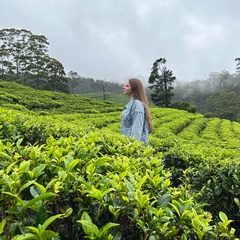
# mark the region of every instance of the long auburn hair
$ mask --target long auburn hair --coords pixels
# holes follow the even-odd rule
[[[146,117],[148,121],[148,130],[150,134],[152,131],[152,120],[150,112],[149,107],[148,101],[146,95],[145,90],[142,83],[139,79],[135,78],[132,78],[128,80],[132,90],[132,94],[133,98],[138,100],[142,102],[146,109]]]

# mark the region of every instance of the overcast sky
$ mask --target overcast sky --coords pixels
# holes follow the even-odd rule
[[[139,77],[146,83],[148,79],[153,63],[157,58],[164,57],[167,61],[166,67],[171,70],[178,80],[187,81],[206,77],[210,72],[219,72],[225,70],[235,74],[236,68],[235,58],[240,57],[240,0],[204,0],[200,1],[194,0],[0,0],[0,29],[8,28],[25,29],[37,35],[43,35],[49,40],[49,55],[62,63],[66,72],[75,71],[81,76],[110,81],[124,82],[128,77]]]

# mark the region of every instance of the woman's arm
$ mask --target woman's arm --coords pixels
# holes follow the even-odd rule
[[[133,119],[132,122],[132,126],[131,137],[132,137],[138,140],[141,140],[142,133],[143,129],[144,121],[144,107],[143,103],[137,100],[135,101],[134,101],[132,109],[132,115]]]

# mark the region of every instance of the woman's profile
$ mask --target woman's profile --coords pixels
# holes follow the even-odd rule
[[[130,78],[126,83],[123,88],[123,93],[129,97],[129,101],[125,107],[122,113],[121,126],[121,133],[127,136],[132,137],[137,140],[141,141],[145,143],[148,141],[148,134],[152,132],[152,121],[149,109],[148,102],[146,95],[145,90],[142,83],[139,79],[135,78]]]

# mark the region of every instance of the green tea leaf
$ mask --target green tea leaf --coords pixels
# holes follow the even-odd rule
[[[32,169],[32,173],[33,172],[35,177],[37,178],[38,177],[44,173],[43,170],[45,169],[46,165],[47,164],[42,164]]]
[[[0,222],[0,234],[2,234],[4,230],[5,225],[7,221],[7,218],[4,218],[6,219],[2,219],[4,220]]]
[[[53,193],[44,193],[46,194],[39,195],[32,199],[28,202],[27,203],[24,207],[25,210],[29,207],[41,200],[47,199],[48,198],[57,196],[57,194]]]
[[[58,235],[58,234],[51,230],[46,230],[41,234],[40,239],[42,240],[46,240],[50,239],[54,237],[57,237]]]
[[[13,162],[13,161],[12,157],[7,154],[3,152],[0,152],[0,157],[1,157],[5,158],[11,162]]]
[[[32,233],[27,233],[23,235],[17,235],[12,238],[12,240],[36,240],[34,239],[39,240],[39,237]]]
[[[137,183],[136,188],[136,189],[140,189],[143,184],[149,177],[150,176],[146,175]]]
[[[93,235],[97,236],[99,235],[99,231],[98,227],[94,224],[92,222],[91,218],[88,214],[88,213],[84,211],[81,217],[81,220],[77,220],[77,222],[81,223],[85,233],[89,236],[93,236],[91,237],[95,236]]]
[[[19,192],[21,192],[25,189],[27,188],[35,182],[35,180],[31,180],[33,181],[28,181],[26,184],[22,185],[22,186],[19,190]]]
[[[21,162],[19,167],[18,170],[20,172],[25,172],[29,170],[30,162],[31,161],[24,161],[22,162]]]
[[[219,214],[219,216],[222,222],[227,222],[228,220],[228,218],[226,214],[220,211]]]
[[[77,222],[81,223],[84,231],[88,236],[92,236],[96,235],[97,236],[99,235],[99,231],[98,227],[94,224],[93,225],[92,221],[86,220],[78,220]]]
[[[159,197],[157,202],[158,202],[159,207],[166,207],[170,201],[171,199],[171,195],[166,193],[167,194],[163,194],[163,195]]]
[[[57,219],[63,216],[63,214],[57,214],[57,215],[49,217],[43,224],[42,226],[40,223],[38,227],[39,231],[39,235],[41,236],[45,231],[50,224]]]
[[[37,226],[39,224],[43,224],[47,219],[47,212],[44,206],[45,205],[41,205],[36,214],[36,222]]]
[[[21,198],[16,195],[9,192],[3,192],[3,194],[7,194],[7,195],[11,196],[16,199],[18,203],[20,203],[23,208],[25,204],[24,202]]]
[[[119,224],[113,223],[107,223],[107,224],[103,226],[100,230],[98,237],[100,237],[100,238],[105,234],[107,234],[109,229],[114,227],[119,226]]]

